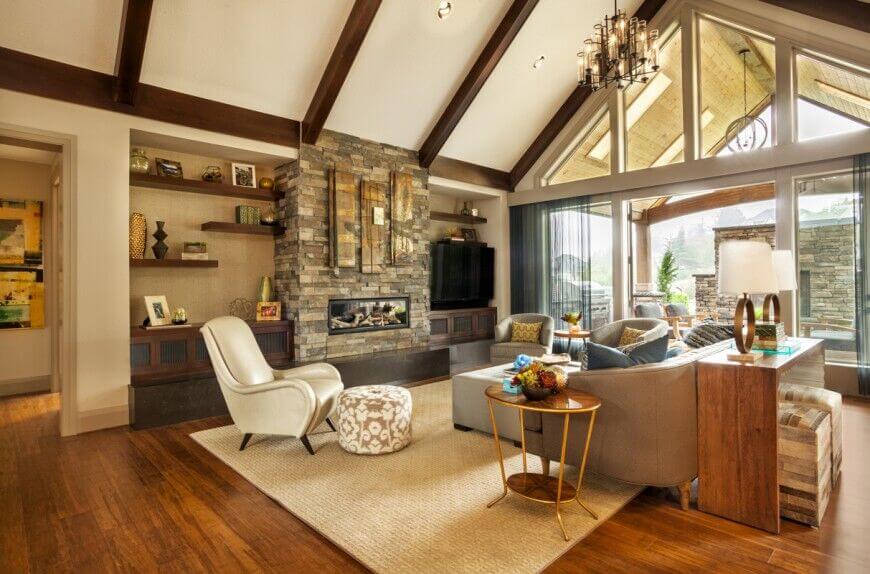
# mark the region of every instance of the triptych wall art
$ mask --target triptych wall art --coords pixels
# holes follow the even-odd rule
[[[413,178],[411,174],[396,172],[391,173],[390,185],[364,180],[359,182],[353,173],[331,170],[328,175],[329,199],[330,265],[335,268],[358,268],[363,273],[381,273],[385,265],[409,265],[413,263]]]
[[[44,260],[43,255],[43,201],[20,201],[0,199],[0,329],[44,328],[45,322]]]

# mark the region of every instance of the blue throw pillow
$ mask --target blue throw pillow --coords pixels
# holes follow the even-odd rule
[[[617,349],[610,347],[590,342],[586,344],[587,362],[587,370],[594,370],[612,368],[626,368],[642,364],[656,363],[664,361],[667,352],[668,340],[667,335],[660,338],[635,347],[627,354]]]
[[[666,353],[666,359],[670,359],[676,357],[680,355],[684,352],[684,349],[678,346],[676,346],[668,349]]]

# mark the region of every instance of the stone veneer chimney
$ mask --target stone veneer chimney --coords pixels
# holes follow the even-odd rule
[[[295,360],[306,361],[428,345],[430,331],[429,256],[429,208],[428,171],[420,167],[416,152],[324,130],[315,145],[301,144],[298,160],[276,168],[276,187],[285,194],[280,203],[279,218],[288,229],[283,237],[275,242],[275,288],[285,310],[295,318]],[[361,273],[359,267],[334,269],[329,266],[328,183],[327,173],[330,168],[355,174],[358,184],[361,179],[382,183],[389,189],[390,172],[394,170],[411,174],[413,178],[413,229],[414,257],[413,264],[405,266],[384,265],[383,272],[374,274]],[[327,307],[330,299],[372,298],[407,295],[410,299],[410,328],[391,330],[328,335]],[[385,261],[389,261],[389,217],[386,219]],[[389,198],[385,213],[390,214]]]

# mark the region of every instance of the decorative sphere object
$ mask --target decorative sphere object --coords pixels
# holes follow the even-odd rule
[[[208,166],[202,173],[201,177],[203,181],[217,183],[222,183],[222,173],[220,167],[216,166]]]
[[[259,179],[258,184],[259,188],[267,190],[272,190],[274,186],[274,179],[267,177],[263,177]]]
[[[737,153],[756,150],[761,148],[765,145],[768,135],[768,130],[766,122],[759,117],[752,117],[747,115],[736,119],[729,125],[726,131],[726,136],[727,146],[730,151]]]
[[[146,174],[149,172],[150,166],[150,161],[146,155],[144,149],[140,148],[132,148],[130,151],[130,173]]]
[[[274,225],[276,222],[276,214],[274,209],[270,207],[261,210],[260,221],[261,223],[267,225]]]
[[[186,310],[180,307],[175,309],[172,315],[172,323],[176,325],[182,325],[186,324],[188,320]]]

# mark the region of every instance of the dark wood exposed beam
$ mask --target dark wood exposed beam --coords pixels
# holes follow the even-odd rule
[[[429,167],[463,116],[474,100],[537,4],[539,0],[515,0],[512,4],[480,54],[422,146],[419,152],[420,162],[423,167]]]
[[[858,29],[864,32],[870,32],[870,4],[856,0],[827,0],[823,2],[816,0],[761,0],[764,2],[817,18],[848,27]]]
[[[381,0],[356,0],[336,45],[302,122],[302,142],[310,144],[315,144],[364,40],[370,26],[381,4]]]
[[[510,190],[510,176],[507,172],[438,155],[429,167],[430,175],[494,188],[506,190]]]
[[[42,151],[46,151],[59,153],[63,151],[63,147],[61,145],[24,139],[13,137],[0,135],[0,144],[26,148]]]
[[[650,225],[679,217],[709,210],[755,202],[775,199],[775,187],[773,183],[759,184],[727,189],[687,198],[677,201],[652,206],[643,212],[641,219]]]
[[[511,190],[516,186],[555,139],[586,100],[591,92],[589,89],[577,86],[512,168],[510,175],[511,179]],[[645,0],[633,16],[650,21],[667,0]]]
[[[299,123],[295,120],[238,107],[145,84],[139,84],[136,106],[117,103],[113,98],[114,76],[34,56],[0,47],[0,88],[107,110],[245,138],[288,146],[297,147],[299,140]]]
[[[135,104],[151,15],[153,0],[125,0],[124,5],[115,71],[115,78],[113,95],[116,102],[129,105]]]

